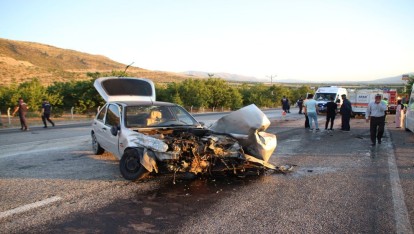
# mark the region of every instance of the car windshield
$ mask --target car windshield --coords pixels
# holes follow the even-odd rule
[[[128,128],[139,127],[137,128],[156,127],[182,126],[196,125],[200,124],[183,108],[179,106],[128,106],[125,110],[125,126]]]
[[[318,101],[330,101],[330,97],[333,97],[335,101],[336,95],[335,93],[317,93],[316,92],[315,97],[314,99]]]

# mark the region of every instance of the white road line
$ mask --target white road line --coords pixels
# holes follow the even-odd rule
[[[388,164],[392,194],[394,209],[394,216],[396,224],[396,233],[412,234],[413,232],[404,198],[404,194],[401,185],[398,170],[395,159],[394,150],[391,142],[387,141],[387,146]],[[385,132],[390,140],[390,134],[386,128]]]
[[[28,211],[29,210],[39,207],[44,206],[51,203],[61,200],[62,198],[58,196],[55,196],[44,200],[29,204],[22,206],[9,210],[5,211],[0,213],[0,219],[3,218],[16,214]]]

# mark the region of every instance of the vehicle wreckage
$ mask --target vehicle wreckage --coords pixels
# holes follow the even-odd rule
[[[93,85],[107,102],[100,110],[93,121],[91,134],[94,154],[102,154],[105,150],[110,152],[120,159],[120,170],[123,177],[128,180],[138,180],[144,178],[151,173],[187,173],[195,175],[212,175],[220,173],[239,175],[244,175],[251,172],[258,173],[268,170],[281,170],[268,162],[277,146],[277,140],[276,135],[264,131],[270,126],[270,121],[262,111],[253,104],[240,109],[224,116],[207,128],[197,121],[183,108],[175,104],[155,101],[155,90],[152,81],[140,78],[112,77],[108,78],[98,78]]]

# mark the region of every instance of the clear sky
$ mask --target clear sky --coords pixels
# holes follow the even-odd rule
[[[384,78],[414,71],[414,0],[408,0],[151,0],[0,0],[0,38],[43,43],[58,47],[107,56],[111,59],[126,64],[134,62],[134,66],[152,70],[179,72],[192,70],[212,73],[225,72],[256,77],[262,79],[272,75],[279,79],[297,79],[309,81],[360,81]]]

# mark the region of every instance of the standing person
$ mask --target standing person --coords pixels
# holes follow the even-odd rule
[[[366,111],[366,122],[370,122],[370,136],[372,144],[370,145],[375,146],[376,144],[376,140],[378,140],[378,144],[381,144],[381,140],[384,132],[385,120],[385,111],[387,107],[384,102],[381,101],[381,94],[376,94],[374,102],[370,102]]]
[[[309,120],[308,116],[306,112],[304,112],[305,118],[305,128],[310,128],[309,124]],[[308,93],[305,100],[304,101],[304,105],[309,98],[310,100],[309,96],[309,93]]]
[[[316,131],[320,131],[319,130],[317,118],[317,104],[315,100],[313,98],[313,94],[309,94],[307,99],[304,105],[305,107],[305,115],[307,115],[309,119],[309,123],[310,131],[313,131],[312,124],[313,120],[315,123],[315,125]]]
[[[26,115],[29,108],[27,104],[24,102],[23,98],[20,97],[18,103],[18,104],[15,108],[13,114],[12,112],[13,117],[17,111],[19,113],[19,117],[21,125],[21,130],[26,131],[28,131],[29,130],[26,119]]]
[[[402,103],[404,106],[404,104],[408,103],[409,100],[408,95],[405,95],[402,99]]]
[[[404,105],[402,104],[402,100],[398,100],[397,102],[397,106],[396,110],[395,119],[396,128],[401,128],[403,126],[404,112]]]
[[[51,110],[51,106],[47,99],[43,99],[41,114],[42,120],[44,124],[44,128],[47,128],[47,125],[46,120],[51,123],[53,127],[55,126],[54,122],[50,119]]]
[[[305,112],[305,128],[310,128],[309,123],[309,118],[307,114]]]
[[[351,103],[347,98],[345,94],[342,94],[341,97],[343,101],[343,102],[340,108],[341,119],[342,121],[341,126],[341,130],[344,131],[350,131],[350,120],[352,112],[352,108]]]
[[[283,110],[284,111],[287,113],[290,113],[289,108],[290,110],[289,103],[288,97],[287,99],[284,95],[281,101]]]
[[[325,130],[327,130],[329,122],[331,122],[329,131],[330,130],[333,130],[333,126],[335,118],[337,111],[337,105],[334,101],[334,97],[331,96],[329,102],[327,102],[327,114],[325,126]]]
[[[297,105],[299,109],[299,112],[297,113],[302,114],[303,103],[304,101],[301,95],[300,97],[297,101]]]

